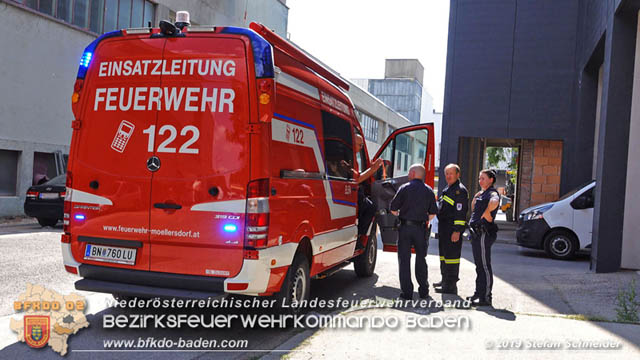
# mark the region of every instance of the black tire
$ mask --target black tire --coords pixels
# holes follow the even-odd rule
[[[53,227],[57,224],[58,220],[57,219],[41,218],[37,218],[38,223],[43,227],[48,227],[46,226]]]
[[[569,260],[574,258],[578,248],[578,242],[574,234],[565,230],[554,230],[545,236],[544,243],[544,251],[552,258],[562,260]]]
[[[377,225],[374,220],[372,227],[366,247],[364,252],[360,255],[354,259],[354,268],[355,272],[358,277],[369,277],[374,274],[377,257],[377,238],[376,233]]]
[[[280,292],[275,296],[277,307],[288,312],[298,313],[304,311],[304,306],[292,306],[294,302],[303,303],[310,298],[310,272],[308,260],[304,254],[299,251],[295,256],[292,264],[289,268]],[[287,307],[281,307],[284,303]]]

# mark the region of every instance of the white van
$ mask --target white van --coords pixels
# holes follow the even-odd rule
[[[549,256],[556,259],[572,259],[578,250],[591,250],[592,236],[595,180],[591,180],[566,194],[557,201],[538,205],[524,210],[519,214],[517,233],[517,241],[520,246],[537,249],[544,249]]]

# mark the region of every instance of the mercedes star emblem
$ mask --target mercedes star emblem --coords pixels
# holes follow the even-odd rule
[[[151,156],[147,161],[147,168],[152,172],[153,172],[157,171],[160,167],[161,163],[159,158],[155,156]]]

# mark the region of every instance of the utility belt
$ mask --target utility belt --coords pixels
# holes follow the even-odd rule
[[[497,233],[498,229],[498,227],[494,222],[490,223],[486,221],[479,221],[472,224],[469,224],[469,230],[472,236],[480,236],[483,232],[487,234],[493,234]]]
[[[400,225],[403,226],[410,225],[422,227],[426,227],[426,221],[417,221],[400,219]]]

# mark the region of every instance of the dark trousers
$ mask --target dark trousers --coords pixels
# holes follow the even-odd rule
[[[493,273],[491,263],[491,248],[496,239],[496,233],[489,233],[484,230],[478,230],[472,233],[472,248],[474,260],[476,267],[476,287],[475,294],[481,298],[491,301],[492,297]]]
[[[358,196],[358,235],[366,235],[371,223],[375,213],[376,208],[372,201],[361,192],[363,191],[359,191]]]
[[[415,248],[416,257],[415,262],[415,274],[419,287],[419,293],[421,297],[428,296],[428,285],[427,280],[428,274],[426,260],[428,242],[427,244],[426,231],[425,227],[414,225],[401,225],[399,228],[398,250],[399,276],[402,293],[404,298],[412,298],[413,292],[413,283],[411,277],[411,245]]]
[[[451,238],[453,231],[453,219],[444,219],[438,223],[438,238],[440,261],[440,268],[443,286],[455,286],[458,280],[462,245],[462,235],[460,235],[460,240],[452,243]]]

